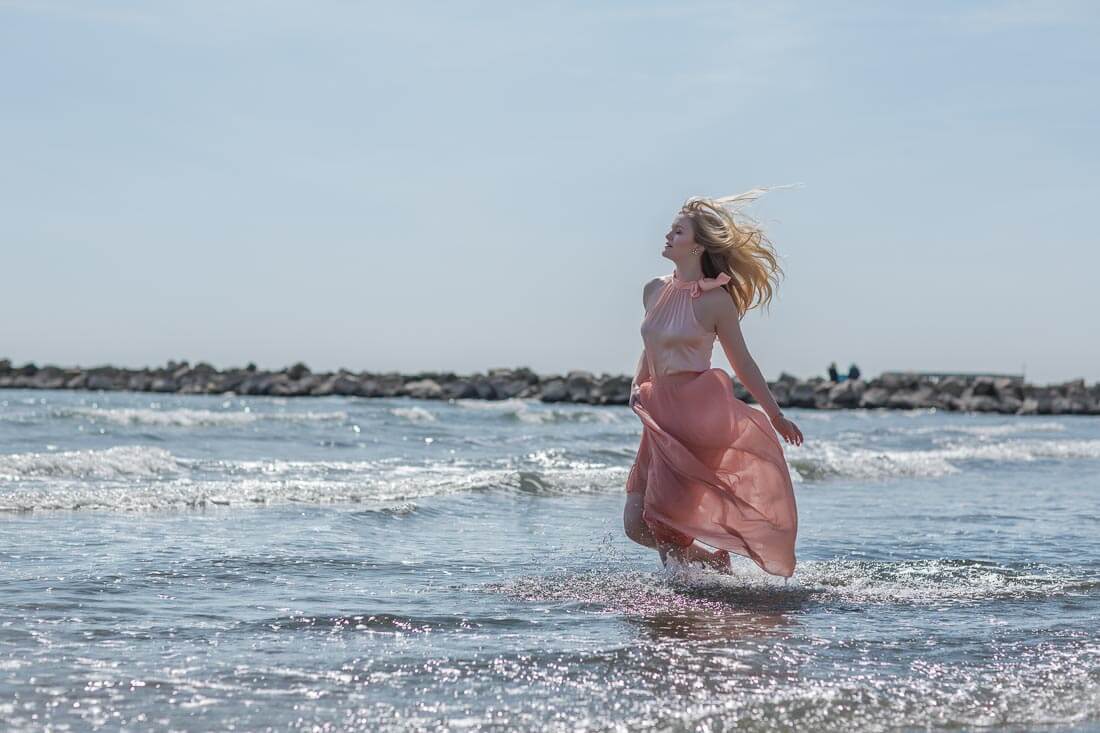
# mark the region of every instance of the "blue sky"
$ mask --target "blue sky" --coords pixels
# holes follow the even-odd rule
[[[1100,113],[1100,6],[1088,2],[592,3],[115,2],[0,0],[0,154],[0,244],[3,248],[0,356],[37,363],[151,365],[174,359],[277,368],[301,359],[316,369],[477,371],[526,365],[540,372],[630,372],[640,351],[641,284],[673,267],[660,253],[666,228],[686,196],[731,194],[758,185],[802,182],[803,187],[772,192],[748,210],[768,228],[786,273],[769,313],[752,312],[742,323],[748,346],[768,379],[786,371],[805,378],[856,361],[867,376],[891,369],[1024,372],[1030,381],[1100,380],[1097,209]],[[718,345],[714,364],[729,367]]]

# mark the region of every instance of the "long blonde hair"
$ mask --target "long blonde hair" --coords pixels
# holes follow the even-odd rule
[[[692,220],[695,241],[706,250],[700,257],[704,276],[712,278],[724,272],[732,279],[723,287],[733,299],[741,317],[751,309],[758,306],[768,309],[776,287],[784,272],[778,261],[778,255],[762,228],[750,217],[737,210],[740,221],[734,217],[733,211],[741,205],[752,201],[768,190],[798,185],[790,184],[763,188],[755,188],[741,194],[716,198],[694,196],[686,200],[680,211]]]

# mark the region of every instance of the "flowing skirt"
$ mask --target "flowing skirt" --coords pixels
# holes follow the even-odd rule
[[[797,512],[791,479],[780,440],[766,415],[735,397],[730,376],[718,367],[699,372],[682,372],[658,376],[641,383],[633,409],[644,424],[636,460],[627,479],[626,491],[644,493],[643,519],[659,542],[686,547],[694,541],[749,557],[767,573],[787,577],[793,575],[796,562],[794,549],[797,529]]]

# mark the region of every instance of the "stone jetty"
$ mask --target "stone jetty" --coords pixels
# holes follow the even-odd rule
[[[484,373],[461,375],[450,372],[423,372],[411,374],[340,371],[315,373],[302,362],[278,371],[261,370],[253,366],[220,370],[206,363],[170,362],[163,367],[134,369],[114,367],[68,368],[30,364],[16,366],[6,359],[0,361],[0,389],[56,389],[151,392],[155,393],[260,395],[285,397],[338,395],[362,397],[410,397],[435,400],[467,398],[491,400],[515,398],[600,405],[623,405],[628,403],[631,375],[594,374],[580,369],[561,374],[540,375],[525,367],[491,369]],[[802,380],[784,372],[769,386],[780,406],[820,409],[868,408],[902,409],[935,408],[950,411],[989,412],[1008,414],[1100,414],[1100,382],[1087,387],[1083,379],[1041,386],[1008,376],[958,375],[932,375],[913,372],[888,372],[870,379],[856,379],[835,383],[821,376]],[[734,380],[735,396],[748,403],[755,402],[743,385]]]

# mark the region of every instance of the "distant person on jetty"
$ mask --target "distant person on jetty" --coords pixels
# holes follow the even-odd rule
[[[831,362],[828,368],[829,380],[835,383],[839,383],[848,380],[858,379],[860,375],[860,371],[854,363],[850,365],[848,373],[845,375],[838,374],[837,368],[835,362]]]
[[[689,197],[672,223],[661,255],[676,264],[673,272],[650,281],[643,287],[642,352],[631,388],[630,405],[642,422],[643,430],[635,461],[626,482],[625,532],[634,542],[657,549],[664,564],[670,555],[681,562],[697,561],[730,573],[730,551],[750,558],[766,572],[787,578],[794,573],[797,512],[791,479],[778,433],[789,443],[801,445],[804,439],[798,427],[784,416],[743,339],[739,321],[749,309],[771,301],[773,276],[782,272],[773,249],[760,228],[734,220],[733,211],[769,189],[756,188],[742,194],[716,199]],[[716,335],[741,382],[763,408],[763,412],[736,398],[730,375],[709,365]],[[695,539],[715,550],[709,551],[695,544]]]

